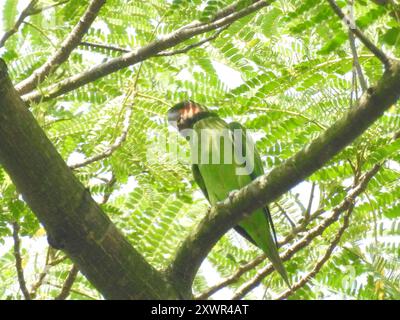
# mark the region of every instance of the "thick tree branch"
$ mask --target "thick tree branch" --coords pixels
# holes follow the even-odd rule
[[[315,237],[322,235],[325,230],[332,224],[337,221],[342,213],[349,210],[351,211],[354,206],[355,201],[358,196],[365,191],[369,182],[382,166],[380,165],[376,165],[361,178],[359,183],[339,205],[332,210],[332,214],[326,218],[319,224],[306,233],[303,237],[292,245],[280,255],[282,260],[286,261],[292,257],[296,253],[308,245]],[[263,279],[274,271],[273,265],[269,264],[260,270],[255,277],[242,285],[235,293],[232,299],[241,299],[249,292],[259,285]]]
[[[14,250],[15,264],[17,272],[17,276],[20,288],[25,300],[31,300],[31,296],[27,288],[23,270],[22,263],[20,244],[19,232],[20,228],[19,224],[17,222],[13,222],[12,224],[13,232]]]
[[[149,264],[145,260],[120,233],[100,207],[92,198],[87,190],[73,174],[38,124],[12,85],[4,61],[0,59],[0,162],[9,175],[26,202],[46,229],[49,241],[56,247],[62,248],[79,269],[98,290],[108,299],[175,299],[179,296],[162,275]]]
[[[105,4],[106,0],[92,0],[83,16],[81,18],[78,23],[67,37],[61,44],[59,49],[39,68],[33,72],[30,76],[16,85],[16,90],[22,95],[31,91],[37,87],[45,78],[56,70],[61,64],[67,60],[72,52],[79,44],[93,22],[98,15],[101,8]]]
[[[210,209],[194,231],[183,243],[177,251],[175,260],[169,271],[171,277],[180,287],[184,292],[190,290],[194,278],[201,263],[221,236],[256,209],[261,207],[273,201],[320,168],[365,131],[391,106],[400,98],[400,62],[393,61],[375,87],[369,88],[358,101],[357,105],[344,115],[317,138],[293,156],[267,174],[258,178],[231,197]]]
[[[171,48],[197,35],[218,29],[231,24],[236,21],[269,5],[274,0],[268,1],[260,0],[236,12],[231,13],[206,24],[190,24],[179,29],[163,37],[133,51],[93,67],[86,71],[68,78],[41,90],[32,92],[23,96],[23,101],[39,102],[51,99],[69,92],[114,72],[135,64],[155,56],[161,52]]]

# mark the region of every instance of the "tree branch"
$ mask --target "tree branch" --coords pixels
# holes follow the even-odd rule
[[[27,203],[45,228],[52,245],[64,251],[93,285],[108,299],[174,299],[179,298],[174,288],[165,280],[163,275],[152,267],[132,246],[121,234],[86,189],[73,174],[45,134],[14,88],[9,78],[4,61],[0,59],[0,162]]]
[[[187,46],[181,49],[179,49],[172,51],[164,51],[160,52],[154,56],[169,56],[186,53],[187,52],[193,49],[213,40],[217,38],[223,31],[227,29],[230,25],[228,25],[216,31],[213,35],[202,40],[198,42]]]
[[[57,49],[55,44],[52,41],[46,34],[44,31],[35,25],[29,22],[25,21],[22,23],[31,27],[40,33],[41,36],[47,40],[54,49]]]
[[[361,66],[359,62],[356,45],[355,42],[355,37],[351,29],[351,26],[355,26],[355,21],[353,13],[354,2],[355,1],[351,0],[349,2],[351,6],[351,10],[349,16],[350,23],[348,32],[349,38],[350,47],[352,52],[353,58],[353,65],[356,70],[360,83],[362,91],[364,92],[368,87]]]
[[[32,285],[30,294],[32,299],[35,299],[37,294],[38,289],[40,288],[47,274],[48,274],[49,268],[50,252],[51,248],[49,247],[48,247],[46,255],[46,258],[44,267],[42,271],[39,275],[38,280]]]
[[[34,102],[46,101],[69,92],[105,76],[112,73],[138,63],[156,55],[161,52],[173,47],[197,35],[221,28],[230,24],[269,5],[273,1],[268,1],[260,0],[238,11],[229,14],[209,23],[197,25],[189,24],[163,37],[133,51],[93,67],[86,71],[63,80],[55,84],[41,90],[32,92],[23,96],[23,100]]]
[[[323,256],[319,259],[314,268],[297,282],[289,289],[284,292],[277,297],[276,300],[280,300],[288,298],[291,295],[297,290],[301,288],[306,284],[313,278],[314,278],[331,256],[334,250],[337,246],[344,232],[349,226],[349,220],[353,209],[351,206],[344,216],[344,221],[342,226],[339,230]]]
[[[79,270],[75,264],[74,264],[71,269],[65,281],[60,293],[55,299],[56,300],[65,300],[69,295],[76,278],[79,271]]]
[[[110,51],[114,51],[118,52],[127,53],[131,52],[132,50],[119,47],[111,45],[102,44],[89,42],[85,41],[81,41],[83,42],[80,42],[79,46],[82,46],[95,48],[108,50]]]
[[[389,68],[391,61],[387,55],[365,36],[363,32],[357,28],[354,24],[352,26],[352,21],[345,15],[341,9],[334,0],[327,0],[333,10],[349,27],[351,31],[369,50],[384,64],[385,68]]]
[[[295,224],[290,217],[286,212],[284,208],[278,203],[280,202],[275,202],[275,203],[277,206],[279,210],[286,219],[288,222],[292,229],[293,231],[296,227],[296,225]]]
[[[0,48],[4,46],[6,41],[14,34],[18,31],[22,23],[25,23],[25,19],[29,16],[31,16],[42,12],[49,9],[66,3],[70,1],[68,0],[61,1],[59,2],[54,4],[39,8],[35,8],[35,6],[38,1],[39,0],[31,0],[29,4],[27,6],[21,13],[14,25],[13,28],[7,31],[0,40]]]
[[[181,49],[179,49],[172,51],[163,51],[156,54],[155,56],[169,56],[186,53],[187,52],[202,45],[215,39],[226,29],[230,26],[229,25],[222,28],[221,28],[211,36],[201,40],[193,44],[187,46]],[[109,45],[99,44],[87,42],[81,42],[80,45],[90,47],[102,49],[119,52],[126,53],[128,53],[132,51],[132,50],[127,49]]]
[[[394,60],[375,87],[369,88],[359,100],[357,105],[345,114],[329,128],[307,146],[279,166],[274,168],[270,173],[262,176],[240,190],[234,195],[210,209],[194,231],[182,244],[177,251],[175,259],[169,270],[170,277],[184,292],[190,290],[193,280],[201,263],[221,236],[255,210],[273,201],[320,168],[365,131],[391,106],[400,98],[400,63]]]
[[[304,218],[306,221],[310,219],[311,210],[313,202],[314,196],[315,186],[317,185],[313,181],[310,193],[310,195],[307,207],[305,211],[304,212]]]
[[[45,78],[56,70],[61,64],[67,60],[72,52],[79,44],[93,22],[98,15],[101,8],[105,4],[106,0],[92,0],[83,16],[81,18],[78,23],[67,37],[61,44],[59,49],[40,67],[36,70],[27,78],[16,85],[15,87],[19,94],[22,95],[31,91],[37,87]]]
[[[6,31],[2,38],[0,40],[0,48],[3,47],[5,43],[12,35],[16,33],[23,22],[25,18],[26,18],[31,15],[32,15],[33,9],[38,0],[31,0],[27,6],[21,13],[14,25],[12,29]]]
[[[19,285],[25,299],[26,300],[31,300],[31,296],[27,288],[26,284],[22,265],[22,261],[20,247],[20,242],[19,233],[20,227],[18,223],[13,221],[12,225],[13,231],[14,251],[15,263]]]
[[[33,8],[32,11],[32,15],[35,14],[37,14],[52,8],[65,4],[71,0],[61,0],[63,1],[56,2],[56,3],[41,7],[37,8]]]
[[[254,108],[251,108],[251,111],[271,112],[275,112],[288,114],[291,115],[300,117],[314,124],[321,129],[325,131],[326,127],[317,121],[313,119],[308,117],[303,113],[293,111],[289,110],[281,109],[258,107]]]
[[[77,290],[71,288],[70,291],[83,297],[87,298],[91,300],[98,300],[95,297],[91,296],[88,294],[84,292]],[[57,288],[61,289],[64,287],[60,285],[50,282],[46,282],[47,285]]]
[[[323,220],[320,224],[313,228],[304,235],[302,239],[299,240],[291,246],[280,255],[282,260],[286,261],[292,257],[296,253],[305,247],[315,238],[323,233],[330,225],[337,221],[343,211],[352,210],[356,199],[367,187],[369,182],[372,178],[380,169],[382,165],[376,165],[360,179],[360,182],[339,205],[332,210],[332,214]],[[249,292],[259,285],[263,279],[274,271],[273,265],[269,264],[267,266],[260,270],[255,277],[244,284],[237,290],[232,299],[236,300],[244,297]]]

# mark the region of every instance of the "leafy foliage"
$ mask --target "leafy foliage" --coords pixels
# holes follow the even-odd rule
[[[211,42],[179,55],[156,57],[103,78],[51,101],[32,105],[32,112],[65,160],[72,164],[103,152],[123,133],[124,115],[128,107],[132,109],[127,139],[110,156],[74,170],[77,176],[136,248],[158,269],[168,268],[177,247],[206,212],[207,204],[194,184],[188,164],[171,158],[167,151],[176,144],[187,153],[186,141],[167,128],[165,113],[172,104],[188,98],[216,109],[221,117],[239,121],[253,132],[267,170],[279,164],[299,150],[354,105],[361,92],[354,69],[347,31],[325,2],[291,0],[274,2],[271,6],[237,21]],[[374,299],[400,299],[400,222],[400,139],[392,140],[393,133],[400,129],[400,115],[396,104],[369,131],[301,185],[271,205],[277,232],[282,238],[291,232],[291,222],[298,224],[304,219],[312,183],[316,185],[311,213],[323,208],[324,213],[309,223],[308,230],[343,200],[355,177],[379,162],[386,161],[384,166],[369,184],[367,192],[358,199],[348,229],[329,261],[312,281],[289,298],[298,299],[335,298]],[[165,1],[161,0],[139,1],[108,0],[83,41],[132,50],[195,20],[207,21],[232,1]],[[44,231],[4,171],[0,170],[0,299],[21,299],[12,252],[11,223],[16,221],[21,225],[22,255],[28,286],[35,284],[45,263],[47,248]],[[86,8],[88,1],[71,1],[29,17],[16,34],[8,40],[0,55],[8,63],[14,84],[25,79],[49,57],[73,28]],[[222,238],[209,255],[194,284],[195,293],[203,292],[210,284],[210,271],[219,278],[231,275],[241,265],[260,254],[259,250],[232,232]],[[399,35],[400,20],[393,7],[375,4],[371,1],[357,1],[355,6],[356,22],[372,41],[394,55],[400,56]],[[39,91],[58,81],[122,54],[112,49],[81,45],[74,51],[69,60],[39,85]],[[301,278],[324,252],[340,226],[338,222],[286,264],[292,283]],[[37,293],[38,299],[57,296],[72,264],[66,260],[50,269]],[[360,63],[370,85],[382,75],[382,68],[377,59],[357,42]],[[248,298],[272,298],[287,288],[281,278],[273,273],[262,282],[262,290],[249,293]],[[24,1],[6,0],[0,7],[2,11],[0,30],[10,30],[22,9]],[[98,298],[100,294],[81,276],[77,277],[70,299]],[[254,276],[263,265],[246,273],[228,288],[233,291]],[[180,47],[196,43],[210,33],[190,40]],[[42,6],[50,2],[40,0],[36,6]],[[162,147],[154,148],[161,141]]]

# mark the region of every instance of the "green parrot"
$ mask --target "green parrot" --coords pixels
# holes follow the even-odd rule
[[[244,128],[238,123],[234,122],[229,124],[203,106],[192,101],[183,101],[168,110],[168,121],[190,142],[192,161],[192,170],[194,178],[211,205],[224,200],[233,192],[240,189],[264,173],[261,159],[251,139],[247,136]],[[276,236],[269,208],[265,207],[255,211],[249,216],[245,218],[234,228],[239,234],[258,247],[262,249],[273,265],[286,282],[290,286],[286,271],[278,253]]]

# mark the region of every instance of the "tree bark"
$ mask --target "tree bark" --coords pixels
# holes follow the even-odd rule
[[[46,229],[50,241],[65,252],[94,286],[108,299],[178,299],[176,291],[164,278],[162,274],[153,268],[132,246],[120,233],[115,226],[92,198],[90,194],[74,175],[45,134],[15,90],[8,75],[5,63],[0,58],[0,162],[9,175],[24,199]]]

